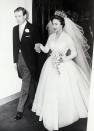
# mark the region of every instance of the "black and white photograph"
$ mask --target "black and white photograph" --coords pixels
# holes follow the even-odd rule
[[[94,49],[93,45],[94,41],[94,4],[93,0],[27,0],[0,0],[0,46],[0,103],[0,131],[67,131],[94,131],[94,65]]]

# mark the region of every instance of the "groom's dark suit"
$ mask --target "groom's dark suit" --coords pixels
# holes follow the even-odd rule
[[[13,29],[13,53],[14,63],[17,63],[18,74],[21,79],[22,77],[22,86],[21,93],[18,106],[17,111],[22,112],[23,112],[24,105],[27,99],[28,93],[29,91],[29,87],[31,88],[30,90],[32,90],[31,93],[32,93],[31,96],[34,97],[34,91],[35,89],[34,84],[36,76],[37,68],[37,54],[34,49],[34,47],[36,43],[40,43],[41,42],[40,39],[41,39],[40,37],[40,33],[38,29],[35,25],[31,24],[28,22],[27,22],[24,29],[21,39],[20,41],[19,36],[19,25],[15,26]],[[31,80],[31,84],[30,86],[30,82]]]

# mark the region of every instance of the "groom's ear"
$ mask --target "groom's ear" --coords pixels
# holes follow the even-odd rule
[[[24,18],[26,21],[27,19],[27,15],[25,13]]]
[[[67,56],[71,55],[71,51],[72,50],[68,49],[65,55]]]

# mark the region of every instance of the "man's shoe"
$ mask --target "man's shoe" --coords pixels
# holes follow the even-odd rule
[[[17,112],[17,113],[14,119],[17,120],[18,120],[22,119],[23,115],[23,112]]]

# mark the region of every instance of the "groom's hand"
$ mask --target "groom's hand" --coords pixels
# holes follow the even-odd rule
[[[36,43],[34,48],[37,53],[40,53],[41,51],[40,47],[40,43]]]

